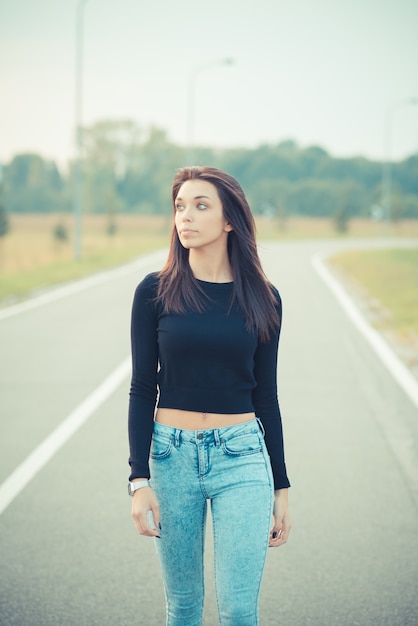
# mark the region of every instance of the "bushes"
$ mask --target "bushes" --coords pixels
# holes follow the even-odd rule
[[[240,181],[256,214],[268,213],[284,219],[289,215],[297,215],[334,217],[341,228],[353,216],[368,216],[372,206],[380,203],[382,164],[364,158],[340,159],[333,157],[319,146],[300,148],[295,142],[287,141],[276,145],[262,145],[254,149],[240,148],[220,150],[195,147],[196,162],[225,169]],[[184,164],[186,149],[170,142],[164,130],[156,128],[140,129],[133,121],[103,121],[84,130],[83,191],[83,212],[88,213],[108,214],[145,212],[157,215],[171,214],[171,183],[176,169]],[[15,156],[4,169],[4,199],[9,212],[63,212],[71,210],[72,171],[65,175],[60,172],[54,163],[32,153]],[[392,166],[392,219],[418,218],[418,157],[414,156]]]

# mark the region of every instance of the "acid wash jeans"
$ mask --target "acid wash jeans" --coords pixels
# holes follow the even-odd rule
[[[155,540],[162,570],[167,604],[167,626],[201,626],[204,597],[204,542],[207,504],[210,500],[213,525],[216,591],[220,626],[258,626],[258,600],[269,540],[274,490],[270,461],[266,448],[261,424],[255,419],[249,422],[219,429],[196,431],[177,429],[155,422],[150,458],[151,484],[159,500],[161,519],[161,538]]]

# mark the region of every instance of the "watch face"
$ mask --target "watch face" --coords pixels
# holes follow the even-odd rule
[[[131,497],[133,494],[132,487],[130,481],[128,484],[128,493]]]

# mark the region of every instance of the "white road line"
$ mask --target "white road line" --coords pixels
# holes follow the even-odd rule
[[[148,266],[156,264],[161,264],[161,260],[166,258],[167,254],[167,250],[159,250],[155,252],[139,258],[132,262],[123,266],[101,272],[56,288],[52,288],[41,295],[36,296],[22,302],[0,309],[0,321],[51,303],[68,296],[124,276],[136,270],[140,271]]]
[[[326,266],[323,260],[326,254],[318,253],[311,258],[311,264],[322,279],[334,294],[346,314],[375,351],[392,375],[414,404],[418,407],[418,383],[414,377],[408,369],[392,350],[380,334],[370,326],[353,302]]]
[[[49,435],[13,472],[0,486],[0,515],[25,487],[71,437],[86,421],[107,399],[129,375],[131,368],[131,360],[129,356]]]

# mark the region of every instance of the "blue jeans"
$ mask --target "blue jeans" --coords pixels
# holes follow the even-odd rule
[[[151,484],[159,500],[161,517],[161,538],[155,540],[161,564],[167,603],[167,626],[201,626],[204,596],[204,543],[207,503],[210,499],[213,525],[216,591],[220,624],[224,626],[258,626],[258,599],[269,539],[274,491],[270,461],[258,420],[248,422],[218,429],[198,431],[183,430],[155,423],[150,459],[151,473]]]

